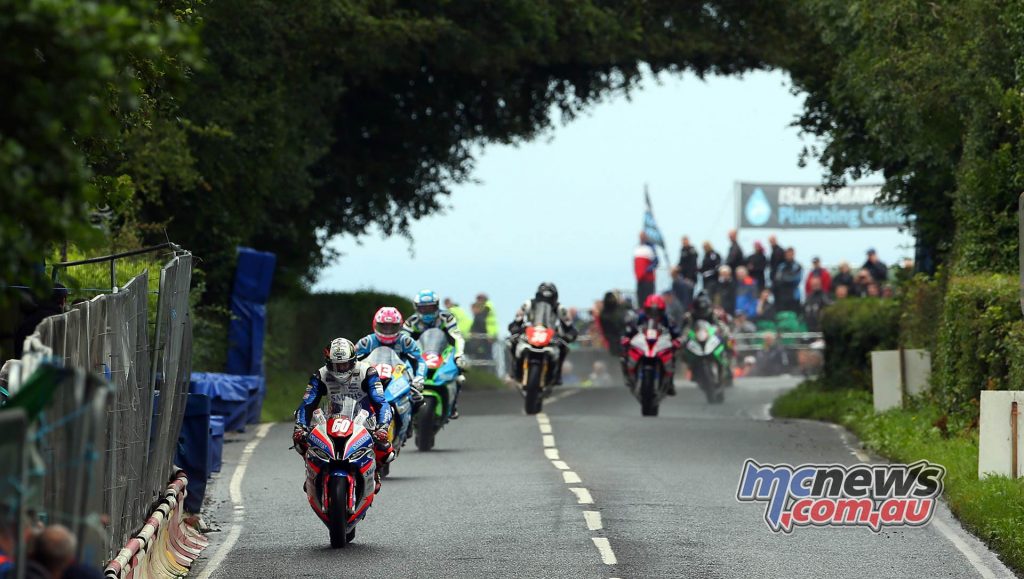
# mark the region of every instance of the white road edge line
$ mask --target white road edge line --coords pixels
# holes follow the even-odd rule
[[[942,521],[932,516],[931,524],[937,530],[964,555],[967,560],[976,570],[983,579],[996,579],[997,575],[986,565],[976,551],[959,537],[954,530]],[[849,441],[845,430],[837,424],[830,425],[838,432],[843,443],[861,462],[869,463],[870,459],[867,454],[853,446]]]
[[[222,563],[239,539],[242,527],[241,523],[243,519],[244,507],[241,490],[241,486],[247,468],[247,464],[259,443],[263,440],[274,425],[273,423],[264,423],[258,427],[254,439],[249,442],[243,450],[237,467],[232,475],[229,486],[230,499],[233,504],[236,515],[225,541],[210,560],[197,579],[209,579]]]
[[[601,530],[603,525],[600,511],[584,511],[583,513],[587,526],[588,530],[592,531]]]
[[[577,496],[578,504],[591,504],[594,502],[592,497],[588,489],[580,487],[570,487],[570,491],[574,493]]]
[[[608,539],[603,537],[593,537],[592,540],[601,554],[602,562],[607,565],[613,565],[617,564],[616,556],[612,550]]]
[[[984,579],[997,579],[995,573],[983,562],[978,554],[953,531],[950,527],[940,520],[933,517],[931,524],[943,534],[965,557]]]
[[[563,471],[563,477],[565,484],[578,484],[582,483],[582,481],[577,473],[573,471]]]

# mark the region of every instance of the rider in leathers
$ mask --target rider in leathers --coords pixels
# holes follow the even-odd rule
[[[731,345],[731,333],[727,324],[724,323],[715,316],[714,307],[711,299],[703,289],[695,298],[691,305],[691,309],[684,316],[684,327],[690,327],[698,320],[703,320],[715,326],[717,332],[720,338],[726,345],[728,355],[725,357],[727,361],[731,360],[734,353]],[[732,371],[730,366],[726,375],[726,385],[732,385]]]
[[[408,335],[401,332],[403,319],[399,311],[392,307],[381,307],[374,316],[373,326],[374,332],[364,337],[357,342],[355,347],[356,355],[359,360],[365,359],[377,348],[383,345],[392,348],[399,357],[408,363],[413,370],[413,376],[412,381],[414,402],[422,402],[422,395],[418,393],[422,390],[426,372],[426,364],[422,363],[421,353],[418,343]]]
[[[628,352],[630,342],[637,333],[642,330],[649,320],[654,320],[662,331],[670,333],[674,352],[678,350],[681,345],[682,332],[667,316],[665,299],[659,294],[651,294],[645,301],[643,310],[628,320],[621,339],[624,352]],[[670,381],[666,393],[672,396],[676,395],[674,382],[675,364],[675,355],[673,355],[666,369],[666,378]],[[633,375],[631,371],[631,359],[625,354],[622,359],[622,368],[628,387],[632,389]]]
[[[325,364],[311,376],[301,403],[295,413],[295,426],[292,438],[297,451],[304,457],[309,446],[308,439],[312,414],[319,406],[323,396],[330,396],[330,415],[340,412],[344,399],[349,398],[355,399],[357,407],[365,409],[376,418],[376,425],[372,433],[378,468],[394,458],[393,448],[388,439],[388,429],[392,420],[392,411],[384,396],[384,390],[375,369],[367,363],[356,360],[355,348],[351,341],[344,338],[336,338],[325,351]],[[380,480],[378,474],[376,491],[379,492]]]
[[[525,302],[516,313],[513,321],[508,327],[510,335],[506,342],[510,357],[514,361],[514,351],[515,345],[520,335],[533,321],[528,318],[532,314],[535,302],[544,302],[551,305],[552,309],[556,314],[558,322],[556,330],[558,338],[559,360],[552,370],[551,383],[558,385],[562,383],[562,367],[569,349],[568,344],[576,340],[578,331],[573,324],[567,310],[558,303],[558,294],[556,286],[549,282],[539,284],[534,298]],[[512,363],[513,378],[518,382],[522,380],[521,374],[522,370],[520,364]]]
[[[452,403],[451,419],[460,418],[457,406],[459,394],[463,380],[462,372],[467,364],[464,356],[465,342],[455,316],[448,311],[440,309],[440,301],[436,293],[431,290],[421,290],[413,300],[417,312],[405,319],[402,331],[417,341],[425,331],[432,328],[438,328],[445,332],[455,351],[454,358],[455,363],[459,370],[460,375],[456,382],[457,385],[455,399]]]

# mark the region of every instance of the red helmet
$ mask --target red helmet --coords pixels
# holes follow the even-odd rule
[[[663,312],[666,308],[666,304],[664,299],[661,295],[657,294],[650,294],[646,299],[644,305],[645,310],[656,309]]]
[[[379,309],[375,314],[373,322],[373,329],[375,334],[381,343],[388,345],[395,343],[397,340],[403,324],[403,318],[400,312],[395,308],[386,306]]]

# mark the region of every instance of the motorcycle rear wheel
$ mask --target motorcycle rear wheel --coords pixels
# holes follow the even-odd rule
[[[423,404],[419,409],[415,418],[416,422],[415,435],[417,448],[421,451],[428,451],[432,449],[435,443],[435,407],[438,401],[432,396],[425,396]]]
[[[354,528],[348,529],[347,499],[349,491],[348,479],[344,477],[332,477],[328,483],[328,492],[329,502],[328,509],[329,521],[328,526],[332,548],[344,548],[350,540],[350,536],[354,538]]]
[[[542,398],[542,388],[541,384],[542,376],[542,365],[537,363],[532,363],[528,365],[527,383],[525,389],[525,413],[528,415],[534,415],[541,412],[543,403]]]
[[[644,372],[640,392],[642,416],[657,416],[659,410],[655,382],[655,378],[652,372]]]

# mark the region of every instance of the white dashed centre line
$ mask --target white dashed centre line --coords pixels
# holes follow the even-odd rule
[[[601,515],[599,511],[584,511],[584,517],[589,531],[601,530],[603,527]]]
[[[579,504],[593,504],[593,499],[588,489],[579,487],[570,487],[570,491],[576,495]]]
[[[592,539],[594,543],[601,555],[602,562],[608,565],[615,565],[617,562],[616,556],[612,550],[608,539],[603,537],[593,537]]]
[[[545,456],[549,459],[554,467],[562,472],[563,480],[567,485],[575,485],[582,484],[581,477],[571,469],[567,462],[561,459],[559,452],[556,446],[550,419],[545,413],[537,413],[536,417],[539,430],[542,436],[542,443]],[[592,537],[592,541],[598,549],[602,562],[607,565],[617,565],[617,559],[611,547],[608,539],[604,537]],[[589,510],[583,512],[588,531],[598,531],[603,530],[603,524],[599,510]],[[593,504],[594,500],[589,490],[583,487],[573,486],[568,489],[576,496],[578,504]]]

